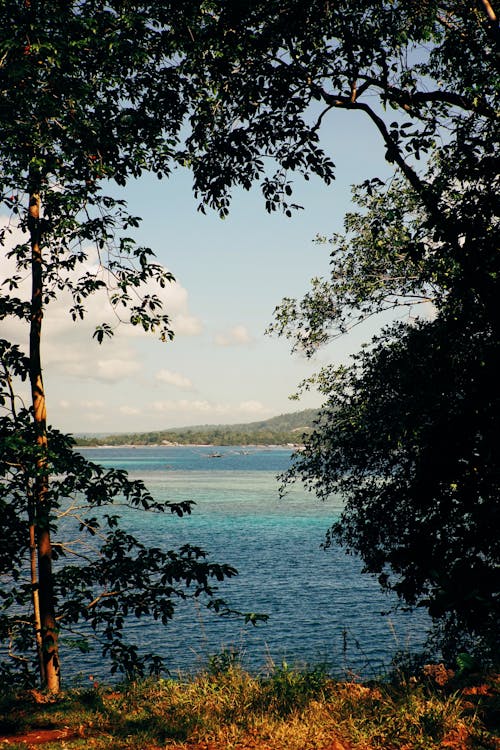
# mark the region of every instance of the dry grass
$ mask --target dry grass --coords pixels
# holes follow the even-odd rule
[[[335,682],[318,670],[300,671],[282,667],[266,678],[253,677],[236,666],[215,674],[205,673],[188,680],[160,680],[131,684],[119,690],[96,689],[70,692],[52,703],[40,703],[41,697],[34,693],[6,699],[0,714],[0,733],[9,743],[0,746],[17,750],[33,747],[33,735],[8,737],[15,726],[26,732],[40,728],[48,730],[45,743],[36,747],[70,750],[93,748],[97,750],[154,750],[180,748],[203,750],[420,750],[499,750],[498,721],[500,714],[500,680],[496,676],[476,688],[454,689],[448,684],[440,686],[425,679],[393,686],[382,683]],[[64,729],[65,737],[50,736],[51,731]]]

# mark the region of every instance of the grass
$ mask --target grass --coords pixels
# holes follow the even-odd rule
[[[37,746],[50,750],[73,750],[87,748],[98,750],[157,750],[165,748],[198,748],[202,750],[222,750],[256,748],[262,750],[428,750],[499,750],[498,722],[500,715],[500,677],[492,676],[476,685],[438,684],[429,676],[396,682],[342,682],[331,680],[322,668],[296,670],[284,664],[265,677],[252,676],[233,662],[218,664],[190,679],[158,679],[128,684],[117,689],[96,687],[84,690],[72,690],[52,700],[35,691],[17,695],[5,695],[0,704],[0,735],[4,737],[16,731],[16,742],[9,738],[9,750],[25,750],[30,747],[30,736],[21,737],[18,733],[36,730],[66,729],[66,736]]]

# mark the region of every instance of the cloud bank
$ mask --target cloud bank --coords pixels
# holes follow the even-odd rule
[[[191,380],[179,373],[170,371],[171,370],[163,369],[156,374],[155,379],[161,383],[172,385],[178,388],[187,390],[193,387]]]
[[[214,338],[214,342],[217,346],[222,347],[244,346],[252,343],[254,340],[245,326],[241,325],[237,325],[224,332],[217,334]]]

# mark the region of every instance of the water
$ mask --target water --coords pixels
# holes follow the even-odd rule
[[[132,638],[165,656],[170,671],[195,671],[207,663],[207,657],[224,649],[236,649],[245,667],[257,671],[285,661],[290,664],[326,663],[335,675],[351,670],[368,677],[383,672],[396,650],[422,644],[428,622],[422,614],[385,614],[395,602],[382,593],[374,579],[361,573],[361,563],[338,548],[321,549],[325,532],[342,507],[338,498],[323,504],[298,486],[284,499],[279,498],[276,474],[287,468],[291,453],[284,449],[185,447],[160,447],[156,448],[118,448],[81,450],[92,460],[105,466],[127,469],[131,477],[144,479],[153,496],[171,501],[194,500],[196,504],[190,517],[161,516],[126,510],[123,521],[142,541],[171,550],[189,542],[208,551],[213,562],[227,563],[238,569],[240,576],[221,585],[221,592],[235,610],[268,613],[269,621],[256,627],[238,620],[222,620],[198,605],[183,606],[167,628],[154,622],[134,622],[131,629]],[[103,667],[92,653],[82,665],[82,657],[78,655],[78,669],[95,673]]]

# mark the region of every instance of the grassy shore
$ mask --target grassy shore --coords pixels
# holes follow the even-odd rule
[[[459,750],[499,750],[498,726],[500,717],[500,678],[496,675],[459,682],[439,666],[418,677],[367,683],[332,681],[321,669],[297,670],[282,666],[266,677],[253,677],[235,665],[211,669],[191,679],[161,679],[132,683],[116,689],[93,684],[88,689],[70,691],[54,699],[35,691],[3,696],[0,708],[0,747],[23,750],[34,747],[63,750],[90,748],[97,750],[158,750],[166,748],[206,750],[397,750],[434,750],[445,748]]]

